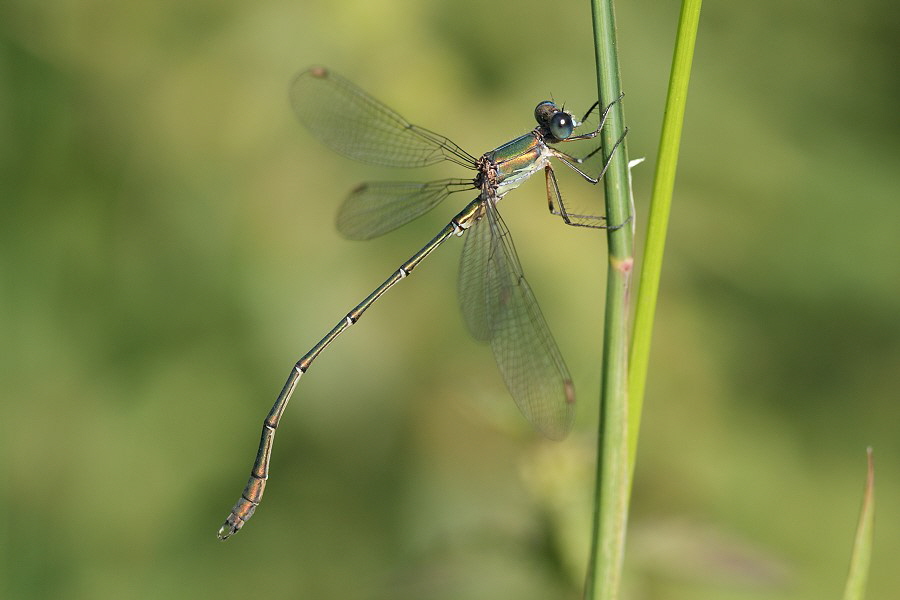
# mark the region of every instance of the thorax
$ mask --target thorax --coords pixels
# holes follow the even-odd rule
[[[506,143],[495,149],[484,154],[479,161],[479,184],[483,191],[492,194],[497,199],[519,186],[534,173],[544,168],[551,155],[550,150],[539,133],[532,131]]]

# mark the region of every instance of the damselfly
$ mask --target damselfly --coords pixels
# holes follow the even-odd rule
[[[551,101],[540,102],[533,113],[538,124],[533,130],[479,157],[472,156],[447,138],[410,123],[348,81],[324,68],[316,67],[300,73],[291,85],[291,103],[298,117],[316,138],[342,155],[371,164],[396,167],[419,167],[448,161],[476,171],[471,179],[446,179],[427,183],[389,182],[363,184],[352,191],[339,210],[337,228],[350,239],[369,239],[390,231],[427,212],[454,192],[475,190],[478,194],[431,240],[345,316],[295,364],[263,425],[258,452],[247,486],[217,535],[223,541],[238,531],[252,515],[261,500],[266,483],[275,432],[296,385],[318,355],[365,312],[382,295],[410,273],[447,239],[468,233],[461,255],[458,294],[466,326],[476,339],[489,342],[503,378],[517,406],[534,427],[548,437],[559,440],[569,432],[574,418],[575,391],[569,372],[522,271],[510,234],[496,207],[501,198],[538,171],[544,170],[549,210],[569,225],[604,228],[603,217],[571,213],[562,200],[550,159],[556,158],[591,183],[599,182],[625,133],[615,144],[596,178],[583,171],[583,162],[598,152],[599,147],[580,159],[550,145],[594,138],[601,130],[614,101],[605,107],[594,130],[574,136],[574,132],[600,105],[595,101],[581,122]]]

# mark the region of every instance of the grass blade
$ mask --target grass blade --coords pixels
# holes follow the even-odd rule
[[[702,0],[683,0],[679,21],[655,174],[647,225],[646,241],[637,292],[630,358],[629,387],[631,396],[629,434],[629,463],[633,469],[646,382],[653,325],[665,242],[671,205],[689,81]]]

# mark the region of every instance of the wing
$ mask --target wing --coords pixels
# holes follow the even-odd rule
[[[344,201],[338,213],[336,225],[340,233],[350,239],[363,240],[374,238],[403,225],[430,210],[452,193],[459,191],[474,189],[472,180],[448,179],[428,183],[390,182],[366,183],[355,189]]]
[[[506,385],[522,413],[540,432],[552,439],[561,439],[567,435],[574,421],[575,394],[571,377],[530,287],[524,277],[508,230],[493,205],[487,202],[485,216],[468,231],[462,257],[459,285],[460,302],[468,328],[476,339],[488,340]]]
[[[336,152],[357,160],[377,165],[400,167],[420,167],[448,160],[473,169],[476,159],[445,137],[411,124],[398,114],[373,98],[352,83],[323,67],[314,67],[299,74],[291,84],[290,93],[291,104],[299,119],[316,138]]]
[[[463,249],[460,258],[460,267],[458,283],[458,297],[464,320],[471,335],[478,341],[489,341],[491,336],[489,313],[490,299],[500,297],[499,290],[490,291],[486,288],[491,283],[496,284],[496,281],[489,281],[487,277],[490,254],[494,248],[490,238],[492,231],[484,216],[467,230]]]

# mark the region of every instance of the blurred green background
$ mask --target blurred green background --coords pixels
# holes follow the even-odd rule
[[[340,239],[332,225],[338,202],[360,180],[453,176],[454,168],[412,173],[362,167],[322,149],[296,122],[286,99],[289,79],[310,64],[328,64],[412,120],[478,154],[530,129],[534,104],[551,96],[579,112],[595,99],[590,20],[587,3],[375,1],[7,1],[0,5],[0,378],[1,387],[0,594],[3,598],[316,598],[541,599],[579,597],[589,530],[605,257],[603,235],[566,227],[546,213],[542,182],[530,182],[502,203],[523,264],[577,383],[580,407],[575,432],[562,444],[539,440],[511,403],[488,350],[467,338],[454,298],[459,243],[449,243],[324,354],[304,379],[280,429],[266,501],[249,526],[224,545],[214,535],[245,483],[263,418],[296,359],[460,208],[463,198],[386,237],[361,244]],[[895,1],[868,0],[846,7],[769,0],[751,3],[706,3],[702,17],[659,306],[628,543],[627,599],[836,599],[841,592],[863,485],[866,445],[875,447],[879,509],[869,598],[900,598],[898,500],[900,467],[900,177],[898,173],[900,16]],[[630,155],[649,158],[634,174],[640,243],[678,11],[675,2],[618,5],[619,37]],[[564,194],[599,203],[598,190],[565,175]]]

